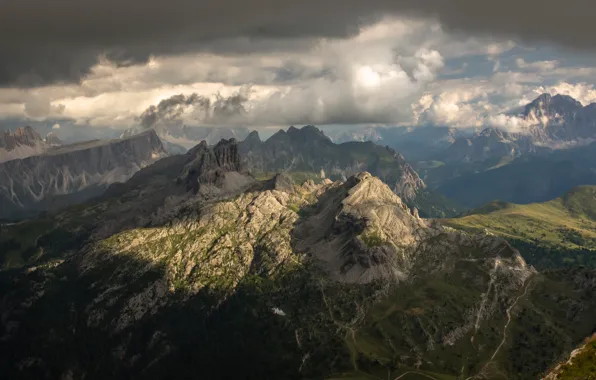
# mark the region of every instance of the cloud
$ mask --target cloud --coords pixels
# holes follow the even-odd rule
[[[506,42],[496,43],[490,43],[486,48],[486,53],[489,57],[490,58],[495,58],[508,51],[512,49],[516,46],[515,42],[511,41],[504,41]]]
[[[65,111],[65,106],[61,104],[52,104],[50,99],[46,97],[37,95],[32,95],[24,102],[24,114],[28,117],[34,119],[44,119],[52,116],[56,116],[61,114]]]
[[[104,56],[121,66],[146,62],[152,57],[198,52],[234,55],[258,51],[264,52],[305,51],[318,44],[321,39],[343,39],[357,35],[362,27],[373,25],[383,17],[419,17],[438,20],[445,30],[470,35],[500,36],[527,41],[552,42],[565,47],[593,50],[596,46],[590,30],[596,3],[583,0],[569,0],[563,3],[555,0],[507,0],[490,2],[473,0],[316,0],[263,2],[259,0],[220,0],[216,2],[181,0],[94,0],[82,2],[77,0],[6,0],[0,14],[0,55],[11,58],[0,61],[0,83],[5,85],[36,86],[47,83],[76,82],[84,78],[98,61],[98,56]],[[501,47],[489,44],[487,54],[499,54]]]
[[[490,94],[480,87],[473,90],[448,92],[432,97],[429,93],[422,97],[414,108],[418,115],[418,123],[463,128],[476,128],[495,127],[510,132],[521,133],[530,126],[529,122],[517,116],[506,114],[507,106],[502,104],[495,104],[488,101]]]
[[[344,40],[326,40],[307,52],[263,52],[244,55],[217,55],[202,53],[168,57],[154,57],[144,64],[122,67],[103,59],[80,84],[50,85],[36,88],[34,93],[52,104],[64,106],[62,117],[71,119],[82,125],[128,128],[140,124],[151,125],[159,119],[162,123],[175,122],[180,119],[219,125],[230,123],[252,126],[285,126],[290,124],[369,123],[402,123],[411,121],[410,104],[421,96],[428,84],[434,82],[446,63],[440,48],[448,37],[440,29],[429,27],[428,23],[405,20],[384,20],[371,27],[362,29],[357,36]],[[28,91],[17,89],[0,89],[0,107],[4,101],[20,105],[29,102]],[[482,45],[474,40],[466,51],[479,49]],[[198,102],[204,102],[204,108],[210,110],[208,116],[200,115],[206,113]],[[159,102],[169,99],[174,105]],[[455,54],[449,46],[446,53]],[[430,42],[419,44],[430,37]],[[241,112],[240,104],[246,112]]]
[[[237,92],[227,97],[223,96],[219,93],[214,94],[211,98],[193,93],[189,95],[179,94],[170,97],[159,102],[158,106],[152,105],[141,114],[139,118],[140,125],[145,128],[150,128],[156,126],[180,126],[186,123],[204,125],[228,123],[236,119],[243,119],[247,113],[244,105],[249,99],[251,88],[247,86],[242,88]]]
[[[531,126],[530,122],[522,118],[516,116],[501,114],[492,116],[488,116],[485,121],[485,125],[501,129],[511,133],[523,133],[528,130],[527,128]]]
[[[587,105],[596,102],[596,90],[593,84],[583,83],[585,82],[575,83],[570,83],[562,81],[552,86],[539,86],[534,91],[535,94],[548,93],[555,95],[557,94],[570,96],[579,101],[584,105]]]
[[[195,93],[187,96],[183,94],[179,94],[163,100],[159,102],[158,106],[152,105],[139,116],[141,126],[145,128],[150,128],[158,124],[165,124],[181,122],[183,114],[190,108],[196,108],[209,110],[211,102],[210,99],[206,98]]]
[[[555,60],[544,61],[526,62],[522,57],[516,59],[516,64],[518,68],[524,69],[528,69],[540,71],[546,71],[553,70],[557,68],[559,64],[559,62]]]

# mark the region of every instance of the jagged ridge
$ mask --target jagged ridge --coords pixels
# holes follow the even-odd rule
[[[46,152],[44,154],[10,161],[0,164],[0,201],[1,207],[0,218],[29,216],[33,213],[67,204],[101,194],[110,183],[125,181],[141,168],[148,165],[165,156],[165,152],[160,140],[153,131],[129,138],[109,141],[96,141],[60,147]]]

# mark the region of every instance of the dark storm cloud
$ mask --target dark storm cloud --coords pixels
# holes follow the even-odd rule
[[[446,29],[474,33],[494,34],[534,41],[552,42],[571,48],[596,49],[596,42],[591,33],[592,18],[596,10],[596,2],[587,0],[505,0],[495,1],[471,0],[187,0],[1,0],[0,9],[0,85],[34,86],[45,83],[77,81],[87,73],[99,54],[104,54],[120,64],[130,64],[147,60],[152,55],[162,55],[206,50],[224,54],[235,54],[257,50],[279,50],[305,48],[316,37],[341,38],[355,34],[360,26],[374,22],[384,15],[413,15],[437,17]]]
[[[246,87],[228,97],[223,96],[218,93],[214,95],[215,100],[194,93],[189,95],[180,94],[172,96],[159,102],[157,106],[153,105],[149,107],[140,115],[139,120],[142,127],[146,128],[150,128],[158,125],[163,126],[179,126],[183,124],[183,117],[186,113],[190,113],[192,118],[197,122],[211,124],[217,124],[247,114],[244,105],[249,99],[250,87]]]
[[[170,123],[179,121],[186,110],[190,107],[198,107],[207,110],[210,108],[210,100],[195,93],[188,96],[183,94],[179,94],[163,100],[156,106],[152,105],[140,115],[140,124],[145,128],[150,128],[160,123]]]

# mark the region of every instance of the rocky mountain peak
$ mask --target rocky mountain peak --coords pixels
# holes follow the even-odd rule
[[[31,141],[32,142],[41,140],[41,136],[31,127],[30,126],[26,126],[24,127],[20,127],[15,130],[14,134],[15,138],[21,138],[27,141]]]
[[[3,136],[0,136],[0,147],[6,147],[9,151],[20,145],[24,145],[33,146],[43,141],[40,135],[30,126],[17,128],[13,134],[10,130],[4,132]]]
[[[178,183],[185,183],[188,190],[198,191],[202,185],[220,185],[225,173],[234,172],[243,172],[237,141],[233,138],[228,140],[223,139],[214,147],[209,147],[204,140],[198,145],[190,150],[187,154],[189,158],[183,169],[181,174],[178,179]]]
[[[506,132],[503,131],[497,128],[490,127],[484,129],[476,135],[479,136],[489,137],[496,138],[504,138]]]
[[[46,136],[44,140],[44,142],[52,146],[59,146],[63,144],[63,143],[54,132],[49,132]]]
[[[259,135],[258,131],[254,130],[250,132],[244,141],[255,142],[262,142],[262,141]]]
[[[55,145],[61,145],[61,142],[55,141],[54,144],[47,143],[31,126],[17,128],[13,133],[10,130],[0,133],[0,162],[9,161],[15,159],[23,158],[42,153],[48,148]]]
[[[568,95],[559,95],[552,96],[549,94],[542,94],[524,108],[523,116],[527,118],[536,118],[540,119],[546,117],[550,119],[555,118],[563,119],[563,121],[571,121],[575,115],[576,112],[580,111],[583,107],[581,103]]]
[[[344,206],[356,206],[354,205],[374,202],[388,202],[394,204],[404,205],[400,197],[393,192],[389,187],[378,178],[367,172],[360,172],[347,179],[344,186],[348,191],[348,195],[342,202]]]
[[[297,138],[306,141],[315,141],[319,140],[326,141],[331,141],[321,130],[312,125],[308,125],[299,129],[292,126],[288,129],[287,134],[293,138]]]

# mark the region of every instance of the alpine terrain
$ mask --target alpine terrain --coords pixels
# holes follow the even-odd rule
[[[29,126],[16,128],[15,132],[5,131],[0,134],[0,163],[7,161],[26,157],[42,153],[52,147],[63,145],[55,134],[51,132],[47,134],[45,138],[42,138],[39,133]]]
[[[81,202],[101,194],[112,183],[125,181],[140,169],[165,156],[166,152],[155,132],[150,131],[128,138],[112,140],[97,140],[51,148],[40,154],[0,163],[0,219],[20,219],[33,216],[42,211],[53,210],[69,205]]]
[[[345,173],[341,179],[300,180],[289,170],[277,174],[262,158],[278,157],[275,165],[314,168],[301,149],[337,149],[323,138],[301,141],[304,132],[319,135],[314,127],[299,132],[292,129],[276,138],[278,151],[252,138],[251,155],[243,159],[244,143],[224,139],[213,147],[203,142],[182,155],[166,157],[137,171],[126,183],[113,184],[99,199],[45,217],[4,227],[0,234],[2,314],[0,372],[13,379],[159,379],[163,378],[324,379],[350,378],[537,379],[594,331],[596,316],[596,272],[586,269],[565,269],[541,273],[527,263],[506,240],[490,234],[460,231],[421,217],[395,193],[396,181],[384,181],[368,172]],[[394,154],[382,155],[374,167],[383,176],[384,156],[398,161]],[[333,174],[334,162],[323,170]]]

